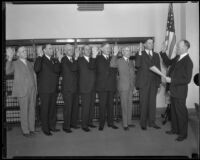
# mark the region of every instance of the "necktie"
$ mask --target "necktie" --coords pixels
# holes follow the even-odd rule
[[[72,57],[70,57],[70,62],[74,63],[73,62]]]
[[[149,49],[148,54],[151,60],[152,56],[150,51]]]

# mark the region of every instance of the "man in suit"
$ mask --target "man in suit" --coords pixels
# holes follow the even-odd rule
[[[56,129],[56,106],[57,94],[58,84],[60,69],[60,62],[62,57],[63,56],[59,54],[60,52],[57,53],[58,59],[53,57],[53,51],[52,46],[51,44],[47,44],[42,47],[44,54],[42,53],[37,57],[34,66],[35,72],[37,73],[38,79],[38,89],[39,95],[41,102],[41,114],[42,130],[44,134],[48,136],[52,135],[51,131],[54,132],[60,131],[58,130],[60,129]]]
[[[18,48],[17,52],[17,56],[19,57],[16,61],[12,61],[13,59],[14,53],[11,48],[7,48],[7,53],[6,51],[7,56],[6,69],[6,74],[13,74],[14,72],[14,79],[12,96],[17,97],[19,102],[20,110],[21,125],[22,131],[24,136],[29,137],[30,137],[35,134],[35,112],[36,102],[37,84],[36,77],[35,73],[33,69],[33,65],[27,60],[27,52],[26,47],[22,46]]]
[[[161,81],[161,77],[149,69],[153,66],[156,66],[159,70],[160,68],[160,62],[159,55],[153,51],[153,43],[154,45],[153,39],[147,39],[145,42],[144,46],[146,51],[142,51],[142,45],[140,48],[139,54],[136,54],[136,68],[138,69],[136,77],[136,86],[139,90],[140,96],[140,106],[141,112],[140,119],[140,123],[142,130],[146,130],[147,128],[147,122],[149,126],[154,128],[159,129],[161,128],[155,123],[156,117],[156,97],[158,89],[160,86]]]
[[[135,90],[135,75],[134,64],[133,60],[130,60],[131,52],[129,47],[123,47],[122,52],[123,57],[118,59],[117,60],[118,48],[116,45],[114,48],[114,53],[110,63],[110,66],[118,69],[119,75],[118,89],[120,94],[121,105],[122,111],[123,124],[124,130],[128,130],[130,126],[131,127],[133,127],[136,125],[132,124],[132,103],[133,93]]]
[[[92,110],[94,110],[95,89],[95,65],[94,61],[91,57],[91,47],[87,45],[85,46],[84,47],[84,51],[83,56],[78,58],[78,63],[79,81],[79,92],[81,95],[82,114],[82,128],[85,132],[89,132],[90,131],[89,127],[95,128],[93,127],[95,127],[92,123],[92,114],[93,114]]]
[[[167,56],[165,52],[166,50],[166,46],[160,54],[163,60],[167,65],[171,65],[174,68],[170,74],[169,77],[166,78],[166,82],[170,83],[170,88],[169,88],[171,100],[171,130],[166,132],[168,134],[178,134],[178,137],[175,139],[178,141],[182,141],[187,138],[188,120],[188,113],[186,105],[186,101],[188,89],[188,84],[190,83],[192,76],[193,63],[190,57],[189,56],[188,50],[190,47],[190,43],[186,40],[180,40],[177,45],[177,54],[179,57],[175,62],[174,59],[170,60]]]
[[[114,93],[115,93],[117,89],[116,78],[117,69],[115,68],[110,67],[111,56],[110,58],[109,56],[111,53],[111,46],[108,44],[104,44],[102,50],[103,51],[102,55],[98,55],[96,58],[96,76],[97,74],[96,81],[96,91],[97,91],[99,96],[100,110],[100,119],[99,130],[102,131],[104,127],[106,119],[106,111],[107,113],[107,119],[108,127],[115,129],[119,128],[113,124],[113,105]]]
[[[61,90],[63,95],[64,103],[63,118],[64,116],[63,130],[67,133],[68,133],[72,132],[70,128],[71,127],[75,129],[78,129],[77,123],[79,107],[79,99],[77,89],[78,91],[78,67],[77,62],[78,56],[75,55],[75,58],[73,58],[74,54],[74,48],[72,45],[68,44],[64,46],[64,52],[66,56],[63,57],[61,61],[61,75],[63,79],[62,80],[62,86]]]

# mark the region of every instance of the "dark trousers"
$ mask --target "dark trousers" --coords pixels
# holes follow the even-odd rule
[[[40,109],[41,115],[40,117],[42,125],[42,130],[46,132],[49,132],[50,129],[55,129],[56,123],[56,105],[57,93],[52,93],[48,94],[44,93],[40,93],[42,94],[39,94],[41,102],[41,111]]]
[[[141,111],[140,120],[140,124],[142,127],[146,127],[148,121],[149,125],[151,125],[155,123],[156,115],[156,103],[157,87],[155,85],[148,83],[144,88],[140,88],[140,107]]]
[[[77,125],[78,113],[78,95],[77,93],[67,92],[68,93],[64,93],[63,96],[64,101],[63,118],[64,118],[63,129],[69,129],[70,127],[70,125]]]
[[[114,104],[113,100],[114,96],[114,92],[112,91],[103,91],[99,92],[99,101],[100,107],[99,105],[100,109],[99,107],[100,115],[100,122],[99,126],[102,127],[105,125],[106,117],[106,112],[107,114],[107,121],[108,125],[113,125],[113,104]]]
[[[91,124],[92,124],[92,122],[94,111],[94,107],[95,93],[93,92],[89,92],[91,93],[82,93],[81,96],[82,113],[82,128],[88,128],[88,125]]]
[[[171,98],[171,129],[181,136],[186,137],[187,137],[188,123],[188,111],[186,105],[186,100],[184,99],[180,99],[172,97]]]

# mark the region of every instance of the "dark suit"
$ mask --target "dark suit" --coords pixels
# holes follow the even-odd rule
[[[56,123],[56,107],[57,93],[59,76],[60,68],[60,63],[57,59],[53,59],[49,60],[44,54],[42,57],[38,57],[35,62],[34,67],[36,74],[37,72],[38,84],[38,89],[39,95],[41,102],[41,114],[42,130],[45,132],[49,132],[50,129],[55,129]]]
[[[65,129],[69,129],[70,127],[70,125],[76,126],[77,124],[78,114],[79,109],[78,106],[79,102],[78,91],[77,92],[78,86],[78,68],[77,61],[73,60],[73,62],[71,62],[66,56],[62,58],[61,63],[61,75],[63,79],[62,80],[61,93],[62,91],[64,102],[64,108],[63,113],[64,121],[63,128]]]
[[[103,55],[99,55],[96,59],[96,72],[97,76],[96,83],[96,91],[97,91],[99,95],[100,111],[100,127],[103,127],[105,123],[106,113],[107,112],[108,125],[113,125],[113,103],[114,93],[116,92],[117,88],[117,82],[116,78],[117,72],[117,68],[114,68],[110,67],[111,56],[107,60],[106,59]]]
[[[95,66],[94,59],[90,58],[90,59],[89,63],[84,57],[80,57],[79,59],[78,57],[78,62],[79,80],[79,91],[81,95],[82,114],[82,128],[88,128],[88,126],[91,122],[92,124],[92,117],[94,108],[95,90],[94,91],[95,83]]]
[[[142,51],[142,55],[140,56],[138,53],[136,56],[136,67],[138,70],[136,77],[136,88],[140,89],[139,90],[140,96],[140,105],[141,113],[140,120],[140,124],[142,127],[146,127],[147,125],[147,120],[149,123],[149,125],[153,125],[155,123],[156,111],[156,99],[157,91],[161,82],[161,77],[155,73],[150,70],[150,67],[155,66],[160,69],[160,61],[159,56],[157,53],[153,52],[153,56],[150,58],[146,51]]]
[[[171,61],[167,56],[166,53],[161,53],[161,56],[166,64],[168,65],[172,64],[171,65],[175,67],[169,76],[171,77],[171,82],[169,90],[170,90],[171,102],[171,129],[178,134],[183,137],[187,137],[188,119],[188,113],[186,105],[186,99],[188,91],[188,84],[190,83],[192,76],[193,63],[189,56],[190,55],[187,55],[180,60],[178,61],[173,62],[173,58]]]

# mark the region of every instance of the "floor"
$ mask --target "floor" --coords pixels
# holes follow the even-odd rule
[[[136,128],[132,128],[128,131],[123,130],[121,122],[114,123],[120,128],[116,130],[109,128],[106,125],[103,131],[99,131],[98,128],[91,129],[91,132],[85,132],[80,129],[73,129],[73,133],[66,133],[61,130],[61,131],[53,134],[53,136],[46,136],[41,132],[40,128],[37,128],[38,131],[36,136],[33,138],[27,138],[22,136],[20,126],[13,127],[12,130],[7,132],[7,157],[10,158],[16,156],[188,156],[190,157],[192,153],[197,153],[198,147],[198,133],[193,133],[199,131],[192,128],[194,127],[198,128],[189,124],[194,120],[194,117],[191,117],[189,122],[188,133],[188,137],[185,141],[179,142],[175,141],[176,135],[168,135],[164,132],[170,128],[170,123],[168,122],[163,126],[161,117],[157,119],[157,124],[163,127],[159,130],[149,128],[145,131],[141,130],[138,120],[133,120],[133,123],[136,124]],[[62,125],[57,123],[57,128],[61,129]],[[95,122],[95,126],[99,124]]]

